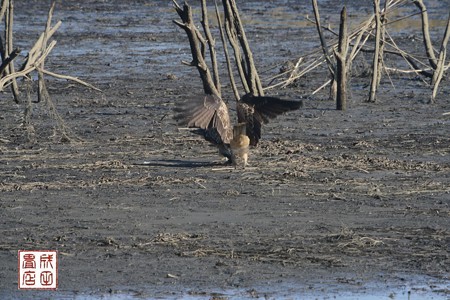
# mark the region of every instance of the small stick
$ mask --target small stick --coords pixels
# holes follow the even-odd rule
[[[325,62],[321,56],[320,58],[319,58],[315,60],[304,68],[302,72],[300,72],[294,76],[292,74],[289,79],[282,82],[280,82],[269,87],[267,87],[267,89],[271,89],[275,88],[279,86],[285,87],[295,80],[301,77],[307,73],[318,67],[324,63],[326,63]]]
[[[58,74],[44,69],[40,69],[39,66],[37,69],[41,71],[41,72],[56,78],[69,80],[73,81],[90,88],[100,92],[102,92],[102,90],[88,83],[81,80],[76,77],[65,75]]]
[[[333,81],[331,79],[329,80],[322,85],[311,93],[311,95],[314,95],[315,94],[325,87]]]
[[[402,56],[411,68],[413,72],[414,72],[418,75],[423,75],[426,77],[432,77],[431,72],[425,71],[428,69],[419,68],[418,64],[422,64],[424,67],[428,66],[428,65],[418,60],[418,59],[411,55],[400,49],[395,42],[388,32],[387,31],[387,35],[388,35],[391,42],[389,45],[394,48],[399,52],[387,51],[384,52]],[[422,80],[425,82],[423,79]]]
[[[294,70],[297,70],[302,62],[303,61],[303,57],[300,57],[294,67]],[[291,72],[291,74],[287,81],[286,80],[286,84],[288,84],[293,81],[292,78],[294,74],[294,72]]]
[[[326,26],[321,25],[321,29],[324,29],[332,34],[337,37],[338,37],[339,34],[334,31],[329,27],[324,27]],[[313,20],[307,15],[306,18],[306,20],[312,23],[317,25],[315,21]]]
[[[348,67],[348,71],[350,71],[352,63],[356,56],[365,44],[368,38],[369,38],[369,33],[366,37],[363,43],[361,45],[361,40],[363,36],[367,31],[373,21],[373,16],[372,16],[364,23],[360,29],[360,31],[356,38],[355,42],[353,44],[352,50],[349,56],[350,60],[347,67]]]
[[[407,70],[396,68],[389,67],[385,67],[385,69],[392,72],[396,72],[405,74],[409,74],[413,73],[417,74],[421,72],[425,72],[433,70],[430,67],[426,69],[413,69]]]
[[[5,69],[6,69],[9,63],[10,63],[20,54],[21,50],[17,48],[11,53],[8,56],[2,63],[0,66],[0,74],[2,74]]]

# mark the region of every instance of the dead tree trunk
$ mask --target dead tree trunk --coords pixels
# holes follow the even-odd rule
[[[14,5],[13,0],[4,0],[2,4],[0,19],[5,18],[5,45],[1,47],[1,51],[2,63],[10,58],[10,54],[14,53],[13,46],[13,25]],[[20,102],[19,90],[17,82],[15,78],[12,78],[11,83],[11,88],[14,99],[16,103]],[[4,75],[7,76],[15,73],[14,61],[12,61],[13,57],[10,62],[6,66],[4,70]]]
[[[234,52],[235,62],[240,78],[246,94],[263,96],[264,93],[260,79],[253,60],[253,56],[248,43],[235,1],[233,0],[223,0],[223,4],[225,20],[223,25],[216,4],[216,13],[219,24],[220,34],[224,47],[224,51],[231,83],[235,97],[239,100],[240,96],[234,80],[233,72],[227,46],[227,38]],[[221,98],[221,87],[219,78],[218,65],[216,57],[215,42],[209,27],[207,11],[206,0],[201,0],[203,30],[205,37],[203,35],[195,25],[191,7],[185,2],[182,8],[175,0],[173,0],[174,6],[182,22],[175,20],[173,22],[185,31],[188,37],[193,59],[191,63],[184,63],[196,67],[200,75],[205,93]],[[213,74],[207,64],[206,50],[210,50],[209,51]]]
[[[380,34],[379,49],[378,68],[377,81],[376,85],[378,90],[381,80],[383,67],[384,65],[384,50],[386,34],[387,17],[387,13],[388,2],[391,0],[385,0],[383,9],[380,13],[380,29],[381,33]]]
[[[220,98],[221,96],[221,92],[215,84],[205,59],[205,52],[202,50],[206,48],[207,42],[194,23],[191,7],[185,3],[182,9],[175,0],[173,2],[176,10],[182,21],[182,23],[176,20],[172,21],[181,28],[185,30],[189,40],[193,61],[187,65],[196,67],[200,75],[205,93],[211,95],[215,95]]]
[[[379,62],[380,61],[381,35],[381,26],[382,28],[380,13],[380,0],[374,0],[373,3],[374,7],[375,21],[376,28],[375,29],[375,49],[373,57],[373,70],[370,90],[368,102],[376,102],[376,93],[379,81],[378,77],[381,71],[379,69],[381,65]]]
[[[337,87],[337,91],[336,104],[337,110],[346,110],[347,106],[347,68],[346,64],[348,47],[347,20],[347,16],[346,7],[344,6],[341,12],[338,51],[334,53],[336,58],[337,64],[336,73]]]

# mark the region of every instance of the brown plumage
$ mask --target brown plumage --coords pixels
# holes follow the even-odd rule
[[[186,125],[190,127],[200,128],[205,130],[214,128],[220,136],[222,142],[228,144],[232,138],[233,134],[228,109],[224,101],[214,95],[207,95],[199,101],[185,102],[180,106],[176,106],[175,110],[178,114],[174,115],[179,125],[180,124]]]
[[[252,96],[250,93],[242,97],[238,102],[237,106],[238,118],[238,123],[247,123],[246,132],[250,139],[250,145],[256,146],[261,137],[261,129],[262,125],[269,122],[269,120],[274,118],[286,112],[299,109],[302,105],[302,101],[283,100],[275,97],[265,96]]]
[[[231,160],[234,166],[243,166],[243,167],[247,166],[249,150],[250,140],[246,133],[246,123],[239,123],[233,127],[233,138],[230,142],[230,146],[232,155],[232,159]]]
[[[205,139],[218,145],[221,150],[221,154],[227,157],[234,163],[237,158],[247,164],[248,150],[233,156],[233,146],[236,152],[240,148],[247,143],[247,150],[249,145],[256,146],[261,137],[261,130],[262,124],[268,123],[270,119],[288,111],[299,109],[302,105],[301,101],[282,100],[274,97],[258,96],[254,96],[247,94],[237,101],[237,106],[238,124],[234,128],[235,133],[233,133],[228,108],[224,101],[215,95],[207,95],[202,99],[190,102],[186,102],[181,105],[176,107],[176,112],[175,119],[181,124],[191,127],[200,128],[197,132],[205,137]]]

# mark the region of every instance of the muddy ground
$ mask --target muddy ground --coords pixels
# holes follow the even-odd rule
[[[168,1],[115,1],[65,1],[57,5],[54,18],[64,23],[54,38],[59,42],[46,65],[50,71],[79,77],[103,90],[97,92],[67,81],[47,77],[50,94],[71,133],[72,143],[62,139],[44,103],[34,104],[31,134],[21,127],[23,104],[14,105],[9,91],[1,93],[0,176],[0,298],[39,298],[86,297],[90,299],[114,296],[118,298],[236,297],[256,298],[353,296],[404,299],[408,297],[442,299],[450,297],[450,129],[448,78],[444,80],[435,105],[428,105],[430,88],[418,76],[392,73],[384,77],[376,104],[365,103],[368,94],[370,54],[366,54],[355,64],[348,112],[336,111],[325,90],[311,95],[326,79],[326,68],[316,69],[288,87],[269,90],[268,94],[304,101],[304,108],[281,117],[263,129],[263,141],[251,152],[249,169],[237,170],[223,165],[214,148],[187,130],[179,129],[172,119],[173,103],[203,95],[197,71],[180,64],[191,59],[185,34],[170,22],[177,17]],[[311,12],[310,4],[279,0],[267,2],[244,1],[241,10],[256,62],[266,85],[284,64],[316,49],[318,41],[314,28],[304,17]],[[57,292],[17,291],[17,253],[19,249],[57,249],[59,253],[59,288]],[[48,6],[39,1],[16,1],[16,39],[21,48],[28,49],[44,26]],[[397,23],[393,33],[400,44],[423,55],[417,18],[402,27]],[[448,8],[441,1],[429,1],[435,40],[442,35]],[[357,1],[347,1],[352,20],[362,20],[372,10]],[[322,16],[331,22],[337,20],[338,1],[322,1]],[[231,92],[223,75],[224,93],[231,99]],[[407,7],[399,11],[400,15],[415,10]]]

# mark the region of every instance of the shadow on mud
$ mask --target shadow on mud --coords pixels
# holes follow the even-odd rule
[[[146,161],[142,163],[135,163],[134,165],[154,167],[162,167],[185,168],[195,168],[208,167],[221,166],[225,166],[228,164],[220,162],[200,161],[179,160],[177,159],[167,159],[165,160]]]

